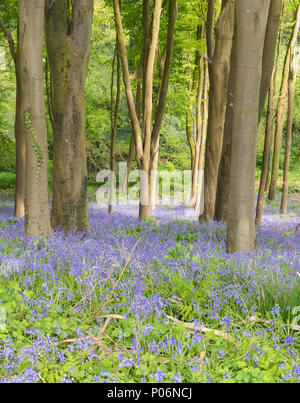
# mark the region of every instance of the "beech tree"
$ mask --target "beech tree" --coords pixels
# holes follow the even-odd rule
[[[0,26],[8,42],[11,56],[14,63],[16,79],[16,97],[15,120],[15,131],[16,153],[16,179],[15,194],[14,215],[18,218],[24,217],[25,211],[25,146],[25,127],[23,103],[23,93],[21,89],[20,64],[20,53],[18,49],[18,44],[15,43],[10,31],[6,27],[2,19],[0,17]]]
[[[44,20],[44,12],[45,0],[19,0],[18,4],[19,20],[19,43],[20,79],[24,115],[26,131],[26,159],[25,182],[25,231],[27,235],[36,236],[47,236],[51,234],[48,197],[48,183],[47,166],[48,162],[47,141],[47,132],[45,114],[43,72],[42,56],[43,48]]]
[[[229,184],[231,151],[231,141],[233,117],[233,110],[235,102],[235,74],[236,52],[236,37],[237,33],[235,31],[234,35],[230,66],[230,73],[229,86],[227,98],[227,103],[223,141],[222,155],[219,169],[215,213],[215,219],[219,221],[226,221],[226,213],[228,201]],[[273,69],[280,16],[281,10],[281,0],[275,0],[270,3],[267,26],[264,41],[264,46],[262,62],[262,74],[260,88],[259,121],[263,111]]]
[[[292,31],[290,40],[285,57],[284,65],[283,69],[281,86],[280,91],[278,104],[276,128],[274,145],[272,167],[271,179],[269,193],[267,198],[271,201],[275,200],[278,179],[279,163],[283,129],[287,108],[288,87],[288,83],[290,67],[291,58],[295,51],[300,25],[300,5],[299,3],[296,12],[295,23]]]
[[[109,203],[108,212],[112,214],[113,208],[114,197],[115,185],[114,175],[115,165],[115,143],[117,131],[119,113],[121,93],[121,74],[120,57],[119,57],[117,41],[116,42],[113,60],[112,65],[111,88],[111,135],[110,158],[110,169],[111,173],[109,195]],[[117,79],[116,100],[114,94],[114,86],[115,64],[117,64]]]
[[[290,157],[292,141],[293,119],[294,100],[295,92],[295,85],[297,74],[299,62],[299,54],[292,52],[290,60],[290,64],[288,84],[288,101],[287,124],[286,136],[285,153],[284,163],[283,170],[283,188],[281,200],[280,212],[284,214],[287,212],[288,197],[289,179],[289,173]]]
[[[120,57],[122,62],[123,78],[132,128],[134,136],[137,161],[139,169],[143,172],[143,176],[140,181],[140,197],[139,218],[144,219],[151,216],[151,202],[153,199],[152,193],[154,180],[151,176],[153,169],[155,172],[155,159],[158,153],[159,135],[163,117],[167,93],[172,56],[174,31],[177,14],[177,0],[170,0],[169,7],[169,17],[166,50],[166,57],[164,63],[155,117],[155,121],[153,123],[153,84],[155,65],[155,60],[157,49],[162,7],[162,0],[156,0],[154,4],[152,21],[150,20],[150,2],[145,0],[143,4],[143,21],[144,35],[143,58],[143,100],[142,104],[143,116],[143,125],[141,130],[138,113],[134,99],[129,71],[125,39],[122,23],[119,0],[113,0],[113,4]]]
[[[270,4],[270,0],[237,0],[236,5],[237,27],[237,50],[236,57],[235,100],[233,115],[233,122],[230,179],[229,192],[227,228],[227,252],[232,253],[239,251],[249,251],[256,248],[256,242],[254,212],[255,188],[256,144],[259,113],[259,102],[262,68],[262,60],[267,21]]]
[[[207,43],[208,56],[210,61],[209,66],[210,85],[209,94],[209,101],[208,122],[206,146],[204,177],[204,210],[203,214],[200,218],[208,221],[214,218],[218,173],[222,150],[224,121],[230,66],[230,59],[234,26],[234,18],[235,0],[230,0],[224,1],[221,13],[215,27],[215,46],[213,51],[212,46],[212,39],[210,34],[211,16],[214,1],[210,0],[208,4]]]
[[[54,134],[53,169],[53,199],[51,221],[53,229],[59,226],[66,231],[89,231],[87,185],[86,141],[85,132],[85,108],[84,91],[89,58],[92,19],[93,13],[93,0],[76,0],[71,3],[69,0],[46,0],[46,42],[53,89],[53,130]]]

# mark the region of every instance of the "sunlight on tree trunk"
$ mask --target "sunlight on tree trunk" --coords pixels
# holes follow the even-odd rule
[[[47,166],[48,162],[47,139],[47,132],[45,114],[42,55],[43,49],[44,17],[44,12],[45,0],[19,0],[19,35],[21,90],[24,95],[24,101],[23,105],[24,109],[26,134],[26,168],[25,207],[25,231],[27,235],[40,237],[51,235],[48,198],[48,183]]]

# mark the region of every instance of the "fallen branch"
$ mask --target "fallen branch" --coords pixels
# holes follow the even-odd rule
[[[59,345],[72,343],[76,342],[83,341],[90,339],[90,337],[86,336],[85,337],[77,338],[71,338],[56,342],[56,345]]]
[[[246,321],[242,321],[237,323],[236,326],[242,326],[248,323],[263,323],[267,324],[272,325],[272,321],[270,320],[262,319],[256,316],[252,316]],[[282,324],[285,326],[295,331],[300,331],[300,326],[295,324]]]
[[[217,330],[208,328],[201,326],[198,328],[195,327],[195,325],[196,324],[183,322],[171,316],[166,315],[167,318],[171,320],[177,324],[179,324],[190,330],[194,332],[199,331],[202,333],[212,333],[217,336],[222,338],[227,341],[233,341],[232,337],[224,332],[220,330]]]

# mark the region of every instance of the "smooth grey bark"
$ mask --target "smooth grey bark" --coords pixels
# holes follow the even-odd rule
[[[47,166],[48,162],[47,141],[47,132],[45,115],[43,71],[42,57],[43,51],[44,15],[45,0],[19,0],[18,4],[20,75],[21,89],[23,96],[23,107],[25,117],[26,139],[26,156],[25,185],[25,231],[27,235],[41,237],[51,235],[48,196],[48,183]]]
[[[221,13],[215,27],[215,47],[212,60],[209,66],[210,76],[209,104],[208,123],[205,158],[204,181],[204,210],[203,215],[199,218],[208,221],[214,219],[216,197],[219,165],[221,158],[223,137],[224,119],[226,104],[230,65],[230,59],[234,26],[234,18],[235,0],[228,0]]]
[[[227,253],[233,253],[240,251],[250,251],[256,248],[255,222],[254,217],[255,185],[256,149],[259,109],[259,101],[263,50],[270,0],[237,0],[236,5],[237,27],[237,53],[235,91],[235,102],[233,116],[232,149],[228,209],[227,236]]]
[[[16,83],[16,100],[15,123],[15,132],[16,154],[16,177],[15,196],[14,213],[15,217],[20,218],[24,217],[25,213],[25,156],[26,152],[25,137],[25,129],[23,105],[20,77],[20,59],[17,47],[10,32],[6,27],[1,18],[0,19],[0,26],[8,42],[12,59],[13,59],[15,67]]]

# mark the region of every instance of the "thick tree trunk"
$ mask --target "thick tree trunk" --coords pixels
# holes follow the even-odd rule
[[[290,66],[289,78],[288,87],[288,106],[287,127],[286,138],[285,155],[283,171],[283,189],[282,194],[280,212],[285,215],[287,211],[288,197],[288,191],[289,183],[288,181],[289,173],[290,157],[292,140],[293,118],[294,97],[295,93],[295,85],[297,74],[299,59],[300,58],[293,54],[291,55]]]
[[[255,224],[254,217],[255,183],[256,148],[259,108],[259,100],[263,50],[270,0],[237,0],[236,6],[237,24],[237,52],[234,111],[233,116],[232,149],[228,210],[227,241],[227,252],[232,253],[239,251],[249,251],[256,248]]]
[[[46,41],[51,75],[53,82],[53,109],[54,131],[53,182],[53,200],[51,221],[53,228],[60,227],[65,231],[89,231],[87,185],[86,143],[85,130],[85,113],[84,90],[89,58],[90,43],[93,8],[93,0],[79,0],[74,2],[71,7],[68,0],[46,0]]]
[[[273,158],[271,180],[268,198],[270,201],[274,201],[276,196],[278,178],[279,170],[280,154],[283,128],[284,124],[287,107],[288,82],[290,63],[291,56],[294,52],[297,41],[300,24],[300,3],[297,8],[295,24],[292,33],[289,45],[286,54],[283,71],[282,80],[278,104],[277,118],[277,122],[273,154]]]
[[[227,94],[230,64],[230,58],[234,25],[234,10],[235,0],[228,0],[219,17],[215,29],[216,42],[212,61],[210,67],[210,81],[209,102],[208,127],[205,159],[204,182],[204,213],[200,218],[208,221],[214,218],[218,173],[222,150],[224,118]]]
[[[19,24],[19,46],[21,91],[24,95],[23,100],[26,134],[26,167],[25,180],[26,184],[25,191],[25,231],[27,235],[41,237],[51,235],[48,198],[48,183],[47,166],[48,162],[47,143],[47,135],[44,98],[42,54],[43,50],[44,16],[44,12],[45,0],[19,0],[18,6]]]
[[[215,220],[226,222],[227,220],[227,214],[229,191],[230,174],[231,164],[231,152],[232,140],[233,120],[233,116],[235,101],[235,86],[237,42],[236,21],[235,26],[231,54],[229,83],[227,97],[227,104],[225,118],[224,131],[221,161],[219,169],[215,210]]]

